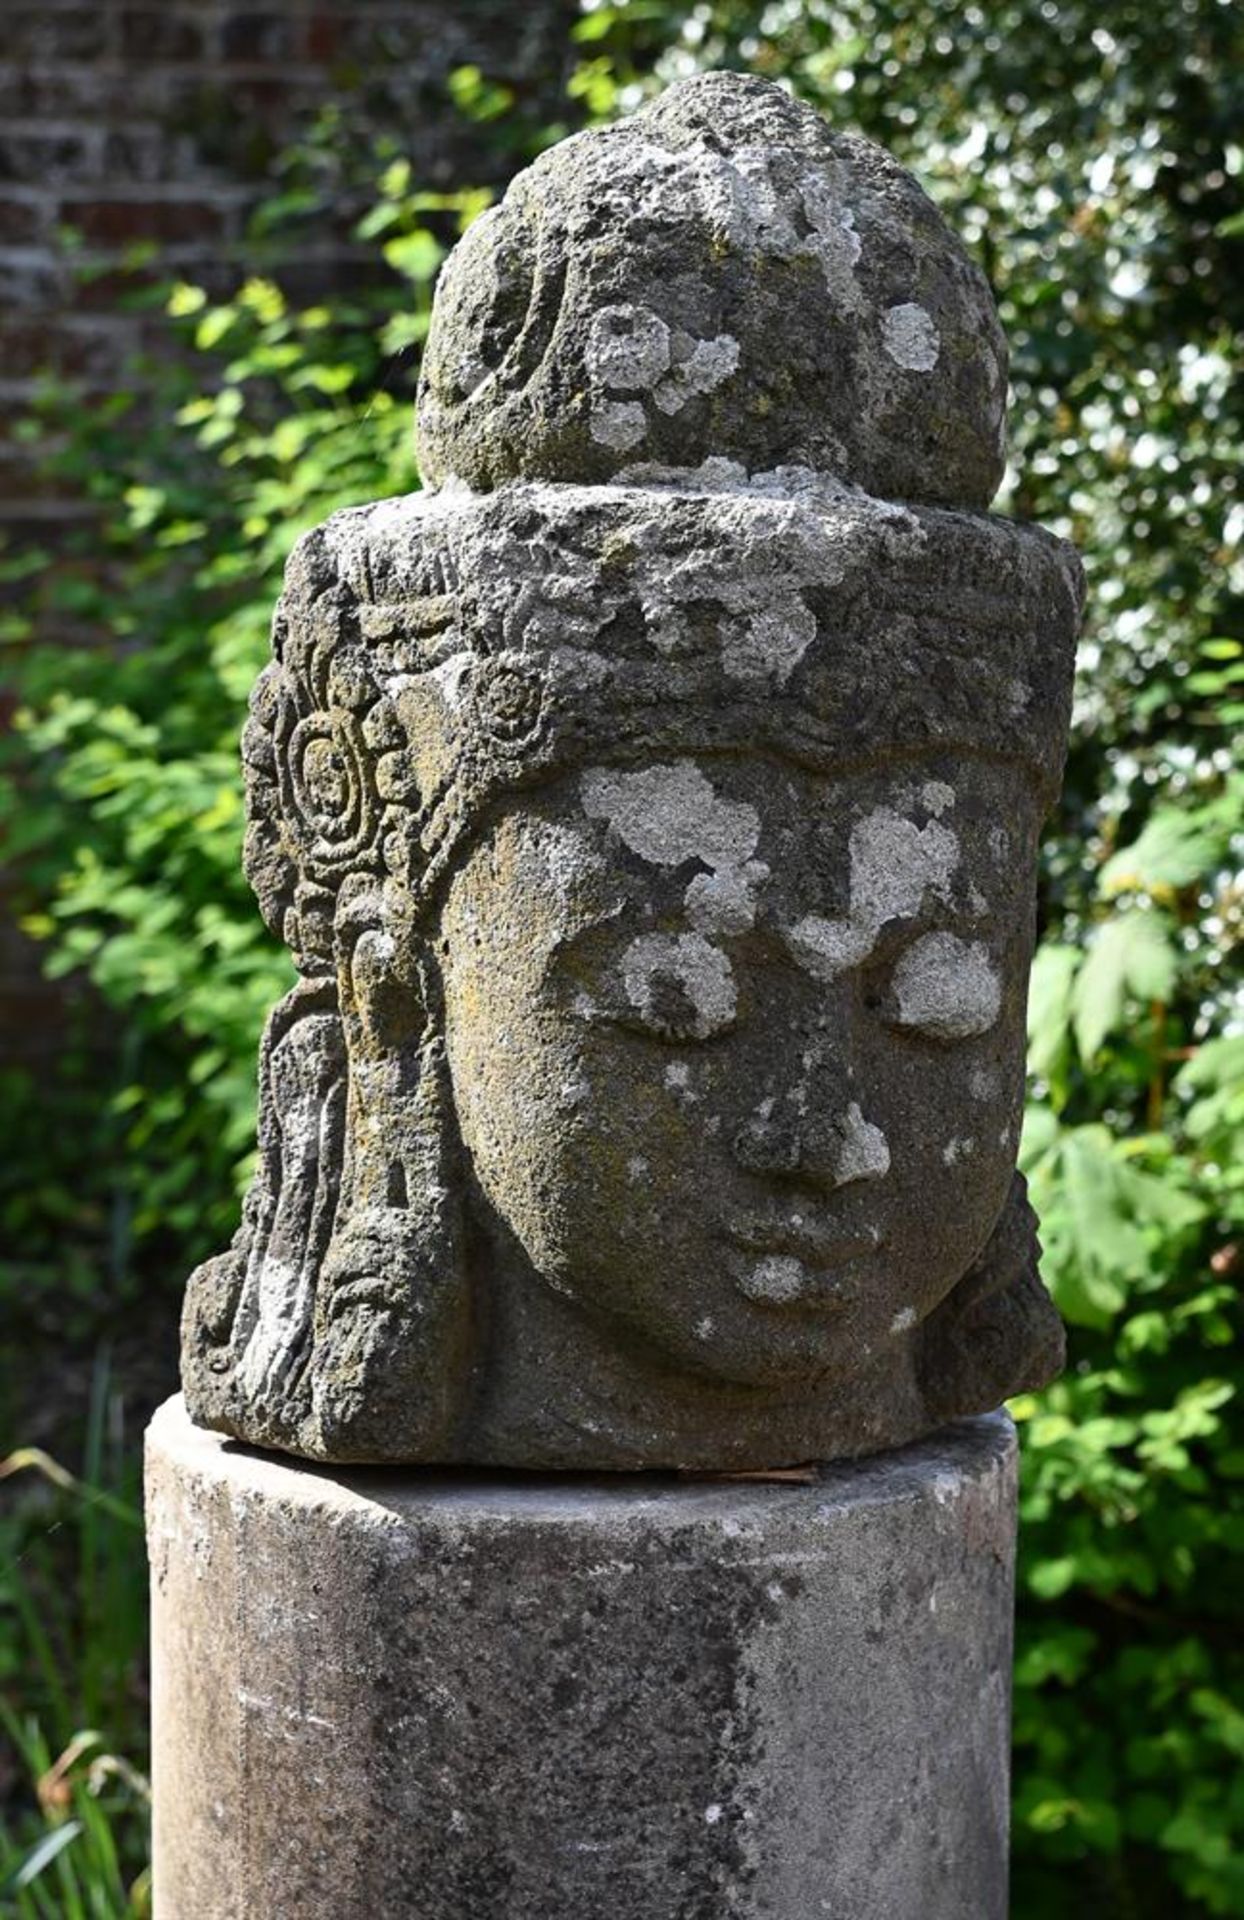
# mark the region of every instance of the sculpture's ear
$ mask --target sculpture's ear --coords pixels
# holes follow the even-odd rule
[[[1014,1394],[1039,1388],[1057,1376],[1065,1361],[1065,1339],[1061,1321],[1038,1275],[1040,1249],[1036,1216],[1028,1200],[1025,1177],[1016,1170],[1008,1198],[993,1233],[974,1265],[921,1328],[917,1373],[931,1421],[945,1420],[972,1411],[989,1411]]]
[[[470,1306],[464,1243],[458,1137],[442,1038],[435,1030],[393,1068],[407,1089],[385,1101],[379,1162],[368,1170],[367,1114],[360,1110],[351,1153],[354,1204],[344,1210],[321,1270],[310,1380],[316,1451],[338,1460],[437,1459],[460,1410],[469,1371]]]
[[[312,1452],[340,1460],[433,1459],[456,1417],[467,1371],[468,1293],[464,1252],[458,1134],[444,1054],[439,979],[432,957],[409,928],[391,932],[382,889],[363,874],[343,884],[337,902],[334,941],[339,1003],[349,1082],[340,1193],[333,1229],[318,1270],[306,1416]]]

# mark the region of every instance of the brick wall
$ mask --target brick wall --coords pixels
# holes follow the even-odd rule
[[[81,235],[90,261],[104,267],[134,241],[155,242],[163,265],[210,279],[235,256],[243,224],[273,158],[321,103],[340,97],[359,120],[398,136],[421,176],[432,182],[480,176],[479,136],[450,110],[445,82],[455,67],[472,62],[526,96],[556,98],[575,0],[273,0],[256,12],[207,0],[152,6],[124,0],[0,0],[0,417],[14,417],[36,372],[50,367],[106,389],[140,323],[108,307],[114,285],[105,277],[75,292],[57,255],[56,231],[69,226]],[[32,498],[27,475],[10,447],[0,459],[0,524],[55,521],[79,511],[71,502]],[[310,264],[328,289],[350,253],[345,237],[328,238]]]
[[[135,0],[0,0],[0,539],[51,546],[85,510],[79,502],[43,491],[10,433],[38,372],[59,369],[98,393],[112,387],[144,321],[118,309],[109,267],[137,240],[157,245],[158,265],[213,284],[238,272],[246,213],[263,188],[272,160],[323,102],[340,98],[354,122],[395,135],[428,184],[481,179],[491,163],[479,134],[451,110],[446,82],[454,68],[471,63],[513,87],[521,100],[555,113],[575,0],[273,0],[252,10],[214,0],[172,0],[158,7]],[[0,926],[0,1053],[36,1055],[54,1037],[57,1004],[20,936]],[[303,255],[298,293],[331,292],[356,259],[345,222]],[[64,270],[56,235],[67,226],[77,231],[99,276],[83,287]]]

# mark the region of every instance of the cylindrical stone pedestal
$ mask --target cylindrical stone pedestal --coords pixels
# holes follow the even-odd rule
[[[148,1519],[154,1606],[155,1883],[157,1920],[797,1920],[1004,1920],[1015,1479],[1014,1430],[1003,1414],[964,1421],[917,1445],[796,1483],[319,1469],[247,1450],[191,1427],[178,1399],[157,1414],[148,1438]]]

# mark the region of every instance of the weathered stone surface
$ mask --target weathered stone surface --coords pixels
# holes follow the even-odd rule
[[[446,264],[424,362],[419,411],[420,461],[426,476],[490,488],[516,477],[598,482],[639,460],[694,466],[713,454],[759,469],[806,463],[890,498],[987,507],[1004,469],[1006,350],[987,282],[914,180],[886,152],[859,136],[833,132],[813,110],[757,77],[719,71],[680,83],[628,122],[561,142],[513,181],[502,203],[475,223]]]
[[[180,1920],[725,1920],[1005,1920],[1008,1697],[1014,1511],[1013,1431],[1002,1415],[964,1422],[904,1452],[822,1472],[810,1486],[576,1478],[535,1480],[310,1469],[256,1456],[194,1430],[175,1401],[158,1414],[148,1442],[148,1523],[152,1565],[156,1913]]]
[[[191,1416],[224,1432],[320,1458],[595,1468],[765,1466],[889,1447],[1050,1377],[1062,1353],[1058,1322],[1037,1278],[1035,1226],[1015,1169],[1038,826],[1060,779],[1081,588],[1075,555],[1045,533],[980,514],[888,502],[804,463],[763,470],[714,454],[693,466],[635,466],[602,484],[516,480],[484,494],[459,485],[340,513],[295,548],[244,744],[248,784],[247,868],[269,924],[291,947],[303,979],[272,1015],[261,1055],[260,1168],[235,1245],[191,1278],[182,1366]],[[718,147],[761,155],[768,124],[776,169],[826,135],[775,88],[720,76],[670,94],[646,119],[678,144],[718,110]],[[923,234],[914,188],[894,172],[885,217]],[[852,361],[859,420],[873,389]],[[479,413],[507,419],[501,393],[480,397]],[[572,290],[566,313],[596,310]]]

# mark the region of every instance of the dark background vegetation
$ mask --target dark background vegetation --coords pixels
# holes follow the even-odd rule
[[[1044,1222],[1045,1271],[1071,1329],[1071,1364],[1061,1383],[1016,1405],[1025,1451],[1015,1734],[1015,1916],[1027,1920],[1093,1911],[1122,1920],[1244,1913],[1244,1734],[1239,1557],[1244,1543],[1244,1434],[1234,1353],[1244,1238],[1244,1036],[1241,722],[1244,718],[1244,398],[1244,14],[1219,0],[980,0],[635,1],[566,10],[541,91],[491,71],[485,46],[446,83],[472,169],[429,185],[400,133],[373,141],[345,96],[274,163],[232,277],[207,286],[144,255],[119,300],[141,314],[149,358],[125,391],[87,406],[64,373],[47,382],[23,433],[51,481],[93,509],[55,557],[28,536],[0,553],[15,721],[2,766],[7,838],[25,928],[66,988],[67,1038],[54,1062],[3,1074],[0,1431],[13,1446],[0,1525],[1,1912],[107,1916],[146,1912],[142,1560],[135,1502],[139,1421],[172,1376],[176,1304],[187,1267],[230,1234],[252,1146],[254,1048],[261,1015],[288,978],[240,878],[237,737],[285,553],[298,533],[338,505],[417,486],[409,404],[436,271],[445,249],[508,173],[565,130],[627,111],[658,84],[702,65],[747,68],[783,80],[837,123],[880,138],[916,171],[991,274],[1013,349],[1012,471],[998,510],[1038,518],[1078,543],[1091,598],[1065,797],[1048,833],[1031,1020],[1032,1101],[1022,1154]],[[357,260],[348,288],[310,296],[298,263],[348,208]],[[69,650],[45,638],[69,617],[108,642]]]

